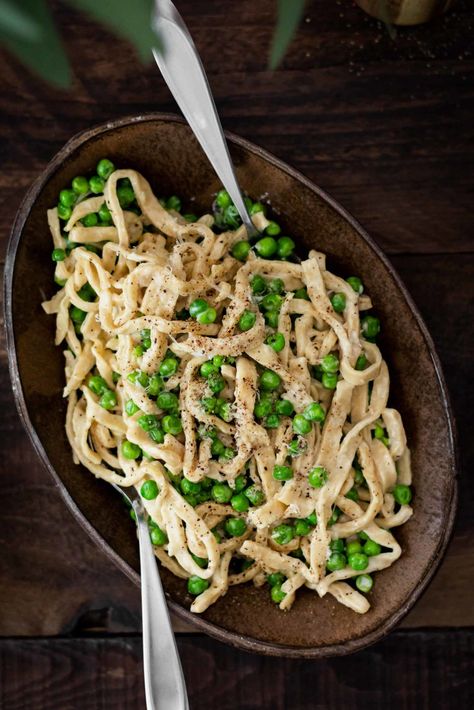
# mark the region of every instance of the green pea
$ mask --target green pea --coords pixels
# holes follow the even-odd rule
[[[337,386],[338,378],[337,374],[328,373],[324,372],[322,376],[322,381],[321,379],[323,386],[327,389],[335,389]]]
[[[338,372],[339,367],[340,363],[339,362],[339,358],[333,354],[329,354],[322,358],[321,365],[321,369],[326,373],[333,374]]]
[[[364,289],[362,282],[360,278],[356,276],[350,276],[346,280],[355,292],[361,295]]]
[[[190,594],[194,596],[197,596],[203,593],[209,586],[209,581],[198,576],[194,575],[189,578],[187,584],[187,589]]]
[[[393,489],[392,493],[396,502],[401,505],[407,505],[411,502],[412,498],[412,492],[410,487],[406,485],[402,484],[397,484]]]
[[[208,559],[200,557],[192,553],[191,552],[191,556],[194,561],[199,567],[204,568],[202,569],[207,568],[208,563]]]
[[[334,293],[330,300],[334,310],[338,313],[342,313],[345,309],[346,305],[346,297],[344,293]]]
[[[112,374],[112,380],[114,384],[117,384],[119,381],[121,377],[120,373],[113,371]]]
[[[306,519],[311,525],[315,526],[317,523],[317,516],[315,511],[309,515]]]
[[[89,213],[81,220],[82,224],[86,227],[93,227],[97,225],[98,223],[98,215],[95,213]]]
[[[225,447],[223,443],[220,439],[217,438],[212,442],[211,447],[211,452],[212,456],[219,457],[224,453],[225,449]]]
[[[271,599],[277,604],[281,603],[286,596],[286,594],[282,589],[280,585],[275,585],[271,587],[270,596],[271,594]]]
[[[268,285],[269,290],[273,293],[280,294],[284,291],[284,284],[283,280],[279,278],[275,278],[270,281]]]
[[[275,413],[270,413],[266,418],[264,422],[264,426],[267,428],[272,429],[277,429],[280,423],[280,417]]]
[[[279,258],[286,259],[292,255],[296,245],[294,241],[289,237],[285,236],[279,238],[277,242],[277,250]]]
[[[165,433],[171,434],[175,436],[179,435],[182,431],[182,424],[180,418],[174,415],[165,415],[162,420],[162,426]]]
[[[296,433],[304,436],[310,432],[312,428],[311,422],[310,422],[301,414],[297,414],[294,418],[292,424],[293,430]]]
[[[235,450],[233,448],[229,447],[225,447],[223,453],[221,454],[222,458],[226,460],[230,460],[234,458],[236,454]]]
[[[242,518],[231,518],[226,519],[224,526],[226,533],[231,537],[239,537],[243,535],[247,530],[247,526],[245,522]]]
[[[365,543],[363,547],[363,551],[368,557],[375,556],[381,553],[382,549],[378,543],[373,540],[369,539]]]
[[[362,328],[362,332],[365,338],[372,339],[376,338],[380,331],[380,322],[378,318],[373,316],[367,315],[362,319],[361,324]]]
[[[193,318],[197,318],[198,314],[205,312],[209,307],[207,301],[199,298],[194,300],[190,305],[189,310],[190,314]]]
[[[183,496],[184,500],[191,506],[194,507],[198,505],[199,499],[198,495],[189,494]]]
[[[293,478],[293,471],[290,466],[280,465],[276,465],[273,470],[273,478],[280,481],[284,481],[289,480]]]
[[[328,570],[332,572],[344,569],[346,565],[346,559],[345,555],[339,552],[333,552],[327,561],[326,565]]]
[[[123,441],[121,449],[123,455],[125,459],[133,460],[137,459],[141,454],[141,448],[137,445],[133,443],[126,439]]]
[[[188,214],[184,214],[183,216],[186,221],[190,223],[194,223],[198,221],[198,216],[193,213],[186,213]]]
[[[277,544],[281,545],[285,545],[290,543],[293,539],[295,535],[294,526],[287,524],[281,524],[274,527],[271,533],[271,537]]]
[[[132,399],[129,399],[126,404],[125,406],[125,410],[128,416],[132,416],[134,414],[139,411],[139,407],[136,405]]]
[[[163,377],[167,378],[175,374],[178,369],[178,361],[174,358],[165,358],[161,363],[159,367],[159,374]]]
[[[266,213],[265,212],[265,206],[260,202],[254,202],[249,211],[250,215],[252,216],[260,212]]]
[[[225,357],[221,355],[217,355],[213,357],[212,362],[216,367],[217,368],[221,368],[222,366],[225,362]]]
[[[107,383],[103,377],[95,375],[90,377],[87,384],[90,390],[95,394],[99,396],[105,393],[108,389]]]
[[[266,338],[265,343],[271,347],[275,352],[281,352],[285,346],[285,338],[283,334],[279,332],[277,332],[270,335]]]
[[[210,324],[214,323],[217,317],[217,312],[215,308],[209,306],[205,311],[198,314],[196,320],[201,324]]]
[[[134,351],[133,349],[134,354],[137,358],[142,356],[144,352],[142,345],[137,345],[136,347],[135,345]]]
[[[347,554],[348,556],[362,552],[362,546],[359,540],[353,540],[347,542],[346,547]]]
[[[68,208],[72,207],[75,204],[77,197],[73,190],[69,189],[64,189],[60,191],[59,200],[61,204]]]
[[[54,249],[51,253],[51,259],[56,262],[60,261],[64,261],[66,257],[66,253],[64,249]]]
[[[309,421],[313,421],[322,423],[325,419],[325,411],[321,404],[313,402],[304,409],[303,416]]]
[[[178,196],[174,195],[168,198],[166,202],[166,208],[169,210],[174,210],[180,213],[182,206],[181,200]]]
[[[163,391],[158,395],[157,400],[157,406],[161,409],[166,411],[173,410],[178,408],[178,397],[173,392]]]
[[[87,281],[78,291],[78,296],[82,299],[86,301],[91,302],[96,299],[97,295],[95,291]]]
[[[245,261],[249,255],[251,247],[249,241],[239,241],[232,246],[231,253],[234,258],[240,261]]]
[[[244,490],[247,485],[247,479],[246,475],[242,474],[240,474],[235,478],[234,483],[234,489],[236,492],[240,492]]]
[[[232,508],[238,512],[244,513],[248,511],[249,507],[249,502],[247,498],[244,493],[239,493],[234,495],[231,500],[231,504]]]
[[[294,529],[297,536],[303,536],[308,535],[311,529],[311,527],[308,521],[304,519],[298,519],[295,523]]]
[[[254,412],[255,417],[261,419],[271,414],[272,410],[272,403],[267,400],[263,401],[261,400],[255,403]]]
[[[150,429],[148,433],[150,437],[155,443],[160,444],[164,443],[164,435],[163,430],[159,427],[158,426],[151,429]]]
[[[238,322],[238,326],[241,331],[245,332],[251,329],[255,325],[256,319],[256,314],[253,312],[246,309],[240,317]]]
[[[341,512],[339,508],[335,507],[328,521],[328,526],[330,527],[336,523],[339,518],[341,514]]]
[[[108,224],[112,221],[112,216],[110,211],[105,202],[100,206],[100,207],[98,211],[98,215],[101,222]]]
[[[57,210],[58,216],[61,220],[66,221],[70,218],[72,213],[72,209],[69,207],[67,207],[61,203],[60,202],[57,206]]]
[[[217,394],[222,391],[225,387],[225,381],[223,377],[218,373],[214,373],[209,374],[208,381],[208,385],[211,391],[215,394]]]
[[[218,369],[216,365],[211,361],[205,361],[200,367],[200,373],[205,379],[209,378],[211,374],[215,374],[218,373]]]
[[[250,197],[246,196],[244,198],[244,203],[248,212],[250,212],[250,210],[253,204],[253,202]]]
[[[308,481],[312,487],[320,488],[327,482],[329,475],[327,470],[322,466],[317,466],[310,471],[308,477]]]
[[[188,495],[192,495],[197,494],[201,492],[201,486],[199,482],[193,482],[183,476],[180,483],[180,488],[183,494]]]
[[[73,322],[79,326],[83,323],[87,315],[87,312],[81,309],[76,306],[71,306],[69,311],[70,317]]]
[[[217,483],[212,486],[211,494],[212,498],[218,503],[224,504],[229,502],[233,496],[233,492],[231,488],[227,484],[223,483]]]
[[[266,323],[269,327],[276,328],[274,329],[278,328],[279,322],[279,315],[278,311],[269,311],[264,314],[264,318]]]
[[[232,204],[232,201],[229,194],[226,190],[223,189],[218,192],[216,196],[215,203],[219,208],[224,209]]]
[[[211,414],[215,412],[216,407],[217,403],[217,399],[214,397],[205,397],[200,400],[201,405],[205,412]]]
[[[283,302],[283,298],[279,294],[271,293],[265,296],[262,300],[261,305],[264,310],[269,311],[280,311]]]
[[[158,495],[159,491],[157,483],[153,480],[146,480],[142,485],[140,489],[140,495],[146,500],[154,500]]]
[[[105,184],[105,181],[100,176],[96,175],[89,178],[89,188],[92,193],[97,194],[103,193]]]
[[[115,392],[111,390],[107,390],[102,396],[99,401],[99,405],[106,410],[110,410],[114,408],[117,404],[117,397]]]
[[[259,295],[264,293],[267,289],[267,282],[263,277],[259,275],[255,275],[251,280],[250,284],[253,293]]]
[[[115,170],[114,164],[108,159],[104,158],[99,161],[97,165],[96,170],[98,175],[106,181]]]
[[[306,287],[305,287],[295,290],[294,293],[294,298],[309,301],[310,299]]]
[[[265,391],[271,391],[275,390],[280,386],[281,380],[280,376],[276,373],[271,370],[266,369],[260,376],[259,380],[259,384],[261,388]]]
[[[276,236],[281,233],[281,228],[276,222],[272,221],[270,221],[265,230],[265,233],[271,236]]]
[[[255,249],[260,257],[265,258],[271,258],[277,251],[277,242],[273,237],[269,236],[263,238],[256,242]]]
[[[67,281],[67,279],[61,279],[56,276],[54,276],[54,281],[60,288],[64,287]]]
[[[366,355],[363,353],[358,357],[355,365],[355,369],[359,371],[361,371],[365,369],[367,365],[368,361]]]
[[[368,565],[369,561],[367,556],[363,553],[356,553],[348,556],[348,560],[349,566],[353,569],[358,571],[362,571],[366,569]]]
[[[159,421],[157,416],[152,414],[144,414],[138,418],[138,424],[145,432],[149,432],[150,430],[154,429],[159,426]]]
[[[385,430],[383,426],[382,426],[378,423],[375,424],[374,434],[374,438],[381,440],[385,439]]]
[[[345,495],[345,497],[349,499],[354,501],[358,501],[359,499],[358,493],[355,487],[352,487]]]
[[[294,410],[293,404],[288,400],[282,399],[275,402],[275,410],[277,414],[284,416],[290,416],[293,414]]]
[[[363,593],[366,593],[370,592],[373,586],[373,581],[372,577],[368,574],[364,574],[356,577],[355,581],[357,589]]]
[[[152,397],[156,397],[163,388],[164,386],[162,378],[158,373],[155,373],[148,378],[147,376],[146,385],[141,385],[146,387],[148,395]]]
[[[121,207],[124,209],[128,207],[132,204],[135,199],[135,195],[132,187],[127,185],[119,185],[117,188],[117,196]]]
[[[365,478],[361,470],[359,469],[355,469],[354,481],[356,485],[364,485],[365,483]]]
[[[250,485],[244,492],[250,502],[254,506],[260,506],[263,502],[265,498],[263,491],[258,487],[254,484]]]
[[[74,191],[77,195],[82,195],[86,194],[89,190],[89,184],[87,178],[83,176],[76,176],[72,181],[72,187]]]
[[[219,417],[223,420],[227,422],[231,421],[233,417],[232,412],[231,405],[230,403],[220,399],[218,403],[216,412]]]
[[[151,335],[151,331],[149,328],[145,328],[140,331],[140,337],[142,340],[149,339]]]
[[[142,347],[144,351],[148,350],[150,348],[152,343],[150,338],[144,338],[142,342]]]
[[[158,546],[162,546],[168,542],[168,538],[166,534],[160,527],[155,524],[150,530],[150,538],[153,545]]]
[[[338,538],[340,539],[335,539],[330,542],[330,546],[331,552],[335,552],[344,553],[345,549],[345,544],[343,538]]]
[[[266,581],[267,581],[270,587],[275,587],[273,586],[277,585],[281,586],[287,578],[280,572],[274,572],[276,573],[271,573],[267,575]]]
[[[223,215],[224,221],[227,225],[229,227],[233,229],[237,229],[241,223],[241,219],[237,209],[232,203],[224,209]]]

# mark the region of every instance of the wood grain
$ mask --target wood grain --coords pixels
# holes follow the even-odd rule
[[[229,648],[204,637],[180,636],[177,640],[188,687],[191,710],[236,710],[253,710],[257,708],[277,710],[375,710],[383,707],[387,710],[407,710],[439,708],[447,710],[471,707],[474,697],[471,679],[474,668],[474,632],[460,630],[431,632],[395,632],[388,639],[351,657],[311,662],[259,657]],[[9,641],[0,641],[0,705],[3,710],[23,710],[27,706],[39,710],[125,710],[145,708],[141,674],[141,639],[135,636],[122,637]]]

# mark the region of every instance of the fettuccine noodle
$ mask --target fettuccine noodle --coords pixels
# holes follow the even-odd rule
[[[245,227],[215,233],[213,215],[185,218],[156,198],[145,178],[136,171],[111,169],[103,188],[104,196],[85,191],[72,208],[56,207],[47,212],[55,250],[57,292],[42,308],[56,317],[56,344],[65,348],[65,396],[68,400],[66,430],[75,460],[101,479],[140,491],[149,519],[151,537],[160,563],[188,582],[193,612],[202,613],[233,585],[250,582],[259,586],[269,579],[272,599],[284,610],[291,608],[298,588],[305,586],[322,597],[328,593],[358,614],[368,612],[372,573],[392,565],[402,552],[391,530],[412,516],[410,455],[400,414],[389,406],[389,371],[371,332],[379,321],[363,314],[373,306],[358,280],[346,281],[327,270],[325,254],[312,250],[304,261],[260,257],[264,247],[248,250]],[[252,218],[261,232],[271,224],[260,210]]]

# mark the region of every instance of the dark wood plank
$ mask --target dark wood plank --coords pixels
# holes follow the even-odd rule
[[[265,69],[273,24],[274,0],[240,2],[237,13],[217,0],[182,0],[180,6],[203,56],[225,127],[262,145],[304,172],[344,203],[390,253],[472,250],[472,187],[474,175],[474,128],[472,117],[474,98],[473,26],[474,12],[470,0],[459,0],[454,11],[425,27],[400,30],[394,42],[382,26],[349,2],[308,3],[308,14],[280,70],[274,74]],[[72,92],[55,91],[33,77],[9,57],[5,58],[1,80],[2,112],[0,131],[2,154],[0,233],[5,234],[24,190],[62,143],[77,131],[116,116],[154,110],[176,110],[173,102],[154,66],[142,67],[128,46],[64,5],[58,5],[56,14],[77,74]]]
[[[213,707],[222,710],[314,710],[328,708],[332,710],[369,710],[383,707],[387,710],[407,710],[437,708],[447,710],[470,707],[474,699],[472,676],[474,669],[474,631],[396,632],[382,642],[351,657],[310,662],[259,657],[235,650],[201,636],[182,636],[177,639],[187,683],[191,710],[208,710]],[[85,710],[127,710],[145,708],[142,683],[141,640],[135,637],[26,640],[0,641],[0,705],[3,710]]]
[[[3,504],[0,508],[0,527],[3,545],[0,560],[2,611],[0,618],[0,635],[50,635],[96,628],[112,632],[135,631],[139,628],[139,592],[92,543],[66,508],[60,496],[41,467],[18,420],[9,386],[5,351],[3,341],[0,348],[0,439],[8,443],[3,452]],[[474,345],[474,328],[472,318],[467,317],[474,305],[474,255],[452,255],[396,256],[392,260],[407,284],[431,331],[441,357],[450,389],[460,435],[460,507],[455,536],[448,555],[433,583],[404,622],[405,626],[474,626],[474,608],[471,602],[474,577],[474,547],[472,531],[472,511],[474,507],[474,479],[469,474],[474,464],[474,445],[470,430],[472,420],[469,383]]]

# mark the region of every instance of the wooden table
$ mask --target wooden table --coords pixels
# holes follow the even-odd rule
[[[212,0],[182,0],[178,3],[202,54],[225,127],[257,143],[304,172],[352,212],[390,256],[427,321],[443,363],[458,424],[460,447],[460,509],[453,541],[437,577],[399,629],[386,640],[354,657],[316,663],[261,658],[227,648],[176,623],[192,708],[271,708],[296,710],[306,708],[461,708],[474,699],[470,677],[474,648],[474,565],[472,392],[474,244],[474,67],[473,54],[474,10],[470,0],[460,0],[452,12],[427,26],[399,30],[394,41],[381,24],[367,17],[348,0],[308,2],[306,17],[281,68],[274,74],[265,69],[274,16],[274,1],[243,0],[237,3]],[[5,349],[2,341],[1,395],[2,487],[1,526],[0,707],[8,710],[143,708],[138,590],[100,553],[72,517],[34,453],[16,414],[9,383]],[[56,151],[74,133],[108,119],[154,110],[175,111],[174,103],[153,65],[142,67],[129,47],[66,6],[54,7],[76,74],[71,92],[56,91],[35,79],[11,58],[3,56],[1,87],[1,117],[0,232],[4,250],[13,216],[26,189]]]

